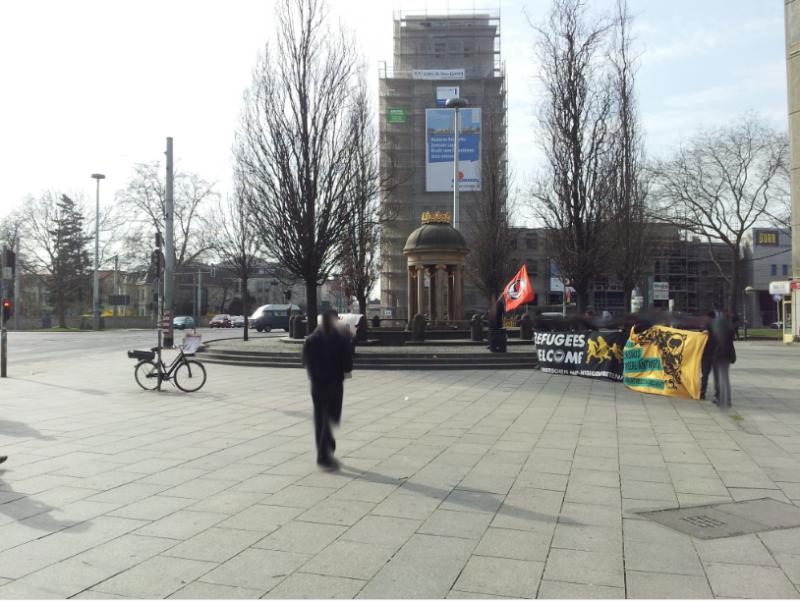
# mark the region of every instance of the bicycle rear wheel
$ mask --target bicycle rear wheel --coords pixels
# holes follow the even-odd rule
[[[160,379],[160,372],[156,363],[151,361],[140,361],[135,368],[135,377],[136,381],[140,387],[146,390],[155,390],[159,387]]]
[[[179,389],[185,392],[193,392],[199,390],[204,384],[206,380],[206,372],[204,367],[200,362],[193,360],[186,360],[176,367],[174,375],[174,382]]]

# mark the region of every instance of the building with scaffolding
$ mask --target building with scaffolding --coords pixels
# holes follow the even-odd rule
[[[460,176],[460,229],[468,244],[479,234],[473,209],[485,190],[481,183],[481,166],[485,156],[491,155],[505,174],[506,166],[506,120],[505,75],[500,52],[500,13],[487,11],[459,12],[435,15],[403,12],[395,13],[393,25],[394,37],[393,64],[382,63],[379,71],[380,161],[383,180],[390,182],[380,201],[390,218],[381,233],[381,302],[386,316],[408,320],[408,269],[403,249],[409,234],[419,226],[423,212],[453,212],[452,161],[446,155],[452,156],[452,128],[448,134],[434,124],[434,116],[446,124],[448,118],[442,108],[447,97],[457,96],[468,100],[470,108],[478,111],[461,110],[460,161],[465,161],[465,152],[469,152],[474,174],[464,167]],[[486,311],[487,302],[470,281],[465,280],[464,311]]]

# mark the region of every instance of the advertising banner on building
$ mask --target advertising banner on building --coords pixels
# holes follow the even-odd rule
[[[624,384],[633,390],[649,393],[696,399],[700,398],[701,370],[701,359],[707,340],[707,333],[683,330],[662,326],[653,326],[636,335],[632,329],[624,350]]]
[[[465,80],[465,68],[456,68],[454,69],[412,69],[412,79],[419,80]]]
[[[537,350],[537,357],[540,370],[547,373],[581,376],[595,378],[603,378],[619,381],[623,381],[623,349],[627,340],[627,333],[619,331],[594,331],[558,332],[536,330],[534,336],[534,340]]]
[[[426,109],[426,192],[444,192],[453,190],[454,137],[453,133],[454,109]],[[468,108],[459,110],[459,191],[479,191],[481,187],[481,162],[480,151],[481,129],[481,108]]]

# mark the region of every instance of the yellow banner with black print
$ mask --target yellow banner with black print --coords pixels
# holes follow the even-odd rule
[[[688,331],[664,326],[654,326],[637,334],[632,329],[623,353],[624,375],[623,382],[628,388],[642,392],[695,399],[700,399],[701,381],[701,366],[702,356],[707,340],[707,334],[703,332]]]

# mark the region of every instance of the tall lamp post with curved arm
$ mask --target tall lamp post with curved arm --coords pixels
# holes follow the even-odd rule
[[[461,98],[450,98],[445,102],[445,107],[454,109],[454,161],[453,184],[453,228],[460,231],[459,191],[459,109],[469,106],[468,100]]]

